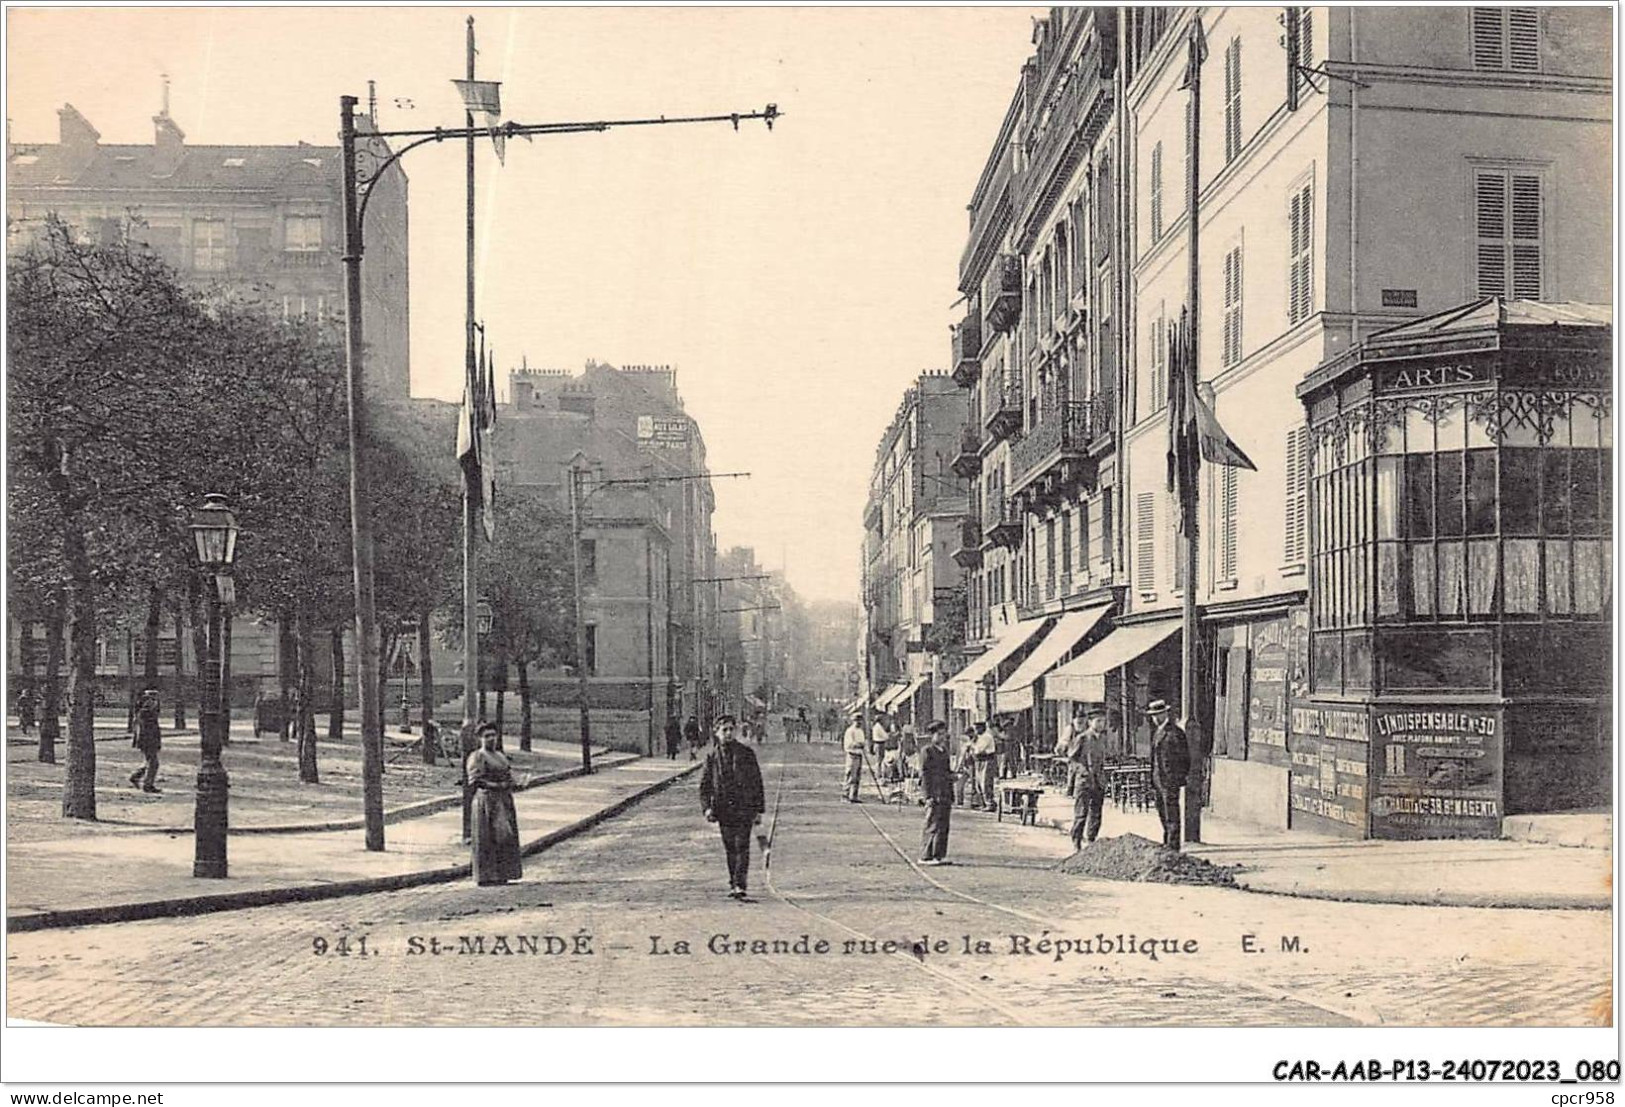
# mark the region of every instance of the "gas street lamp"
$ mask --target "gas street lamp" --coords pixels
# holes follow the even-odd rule
[[[204,682],[200,694],[200,765],[196,781],[194,878],[223,878],[227,877],[228,775],[221,761],[225,718],[222,710],[221,603],[234,601],[231,568],[234,562],[239,531],[234,515],[222,494],[210,493],[194,512],[190,527],[201,571],[212,576],[212,581],[206,581],[207,607],[206,657],[199,669]]]

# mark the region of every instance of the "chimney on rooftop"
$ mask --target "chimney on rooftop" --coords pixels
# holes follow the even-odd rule
[[[64,175],[71,176],[88,165],[95,156],[100,134],[79,111],[69,103],[59,110],[59,141],[64,164]]]
[[[155,126],[155,149],[154,176],[163,177],[172,175],[178,167],[184,152],[184,133],[169,115],[169,98],[170,84],[168,74],[162,76],[162,110],[153,119]]]

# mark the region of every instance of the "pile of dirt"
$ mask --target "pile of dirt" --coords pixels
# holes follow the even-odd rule
[[[1059,863],[1058,868],[1065,873],[1109,880],[1235,887],[1234,870],[1188,855],[1168,850],[1159,844],[1134,834],[1127,834],[1119,837],[1100,839]]]

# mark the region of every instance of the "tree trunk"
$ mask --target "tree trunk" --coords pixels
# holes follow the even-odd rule
[[[221,604],[221,638],[220,642],[221,660],[220,702],[219,707],[222,744],[229,746],[232,705],[232,671],[231,664],[232,630],[234,619],[234,604]]]
[[[530,751],[532,747],[532,703],[528,671],[529,659],[521,659],[518,663],[518,687],[521,711],[520,750]]]
[[[435,701],[430,644],[432,635],[431,624],[432,612],[426,610],[420,613],[418,624],[420,713],[421,732],[424,736],[423,748],[423,761],[428,764],[436,764],[437,751],[428,739],[429,727],[435,708]]]
[[[63,817],[96,820],[94,718],[96,687],[96,607],[92,568],[78,511],[65,503],[63,535],[70,580],[69,670],[68,683],[69,715],[68,752],[62,804]]]
[[[388,716],[389,688],[390,666],[387,662],[398,636],[398,630],[386,630],[380,627],[379,634],[379,652],[377,710],[379,733],[383,734],[388,732],[387,720]]]
[[[147,617],[144,628],[143,645],[145,653],[142,688],[157,688],[159,683],[158,644],[158,636],[164,596],[163,590],[156,584],[149,588]]]
[[[332,690],[328,731],[328,741],[337,742],[342,740],[345,717],[345,665],[344,632],[342,625],[335,625],[330,632],[330,651],[332,671]]]
[[[140,679],[136,672],[133,628],[126,627],[125,646],[125,661],[128,679],[127,730],[133,735],[135,731],[136,713],[141,690]]]
[[[280,739],[287,742],[294,727],[291,693],[297,684],[297,653],[292,624],[295,616],[292,608],[285,608],[278,614],[278,657],[279,695],[281,722]]]
[[[297,616],[297,634],[293,635],[295,644],[297,675],[296,716],[293,725],[296,740],[300,779],[302,783],[319,783],[316,749],[316,735],[311,697],[313,692],[313,657],[314,639],[309,610],[301,609]]]
[[[67,597],[65,591],[58,589],[51,597],[46,614],[46,649],[44,683],[41,707],[38,759],[45,763],[56,764],[56,745],[60,735],[61,686],[61,668],[64,657],[64,626]],[[32,657],[30,653],[29,671],[32,675]]]
[[[499,645],[493,659],[494,665],[491,682],[495,693],[495,722],[498,731],[499,743],[504,736],[505,698],[507,687],[508,661],[505,649]]]
[[[184,674],[183,625],[182,607],[177,603],[174,622],[175,628],[176,653],[174,689],[174,724],[177,730],[184,730],[186,726],[186,719]]]

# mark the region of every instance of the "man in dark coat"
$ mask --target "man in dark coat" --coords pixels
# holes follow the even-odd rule
[[[683,732],[690,754],[690,761],[697,760],[697,753],[702,744],[700,727],[696,717],[691,714],[684,725]]]
[[[927,726],[928,742],[920,750],[920,771],[921,789],[927,808],[926,818],[922,834],[922,865],[948,864],[947,853],[951,816],[955,797],[954,774],[950,759],[947,726],[943,721],[934,721]]]
[[[730,878],[729,897],[738,900],[746,899],[750,854],[750,837],[753,827],[760,826],[765,808],[764,788],[756,756],[749,747],[735,740],[736,721],[732,715],[720,715],[716,722],[716,740],[707,753],[700,780],[700,801],[706,820],[718,823],[726,852]]]
[[[1158,814],[1163,826],[1163,846],[1176,851],[1180,849],[1182,823],[1180,801],[1180,791],[1187,781],[1190,768],[1190,757],[1186,733],[1178,724],[1173,722],[1169,705],[1163,700],[1157,699],[1148,704],[1147,712],[1153,728],[1151,743],[1152,783]]]
[[[682,740],[682,733],[681,726],[675,716],[670,716],[667,721],[664,733],[665,742],[668,759],[676,759],[679,747]]]
[[[156,786],[161,745],[159,696],[156,689],[147,689],[142,693],[136,713],[133,746],[143,754],[145,764],[129,776],[131,786],[140,786],[145,793],[156,793],[160,791]]]
[[[1082,849],[1086,842],[1095,842],[1100,830],[1107,783],[1105,763],[1106,753],[1106,709],[1097,704],[1087,712],[1087,720],[1073,738],[1067,753],[1071,773],[1074,804],[1074,819],[1070,834],[1075,849]]]

